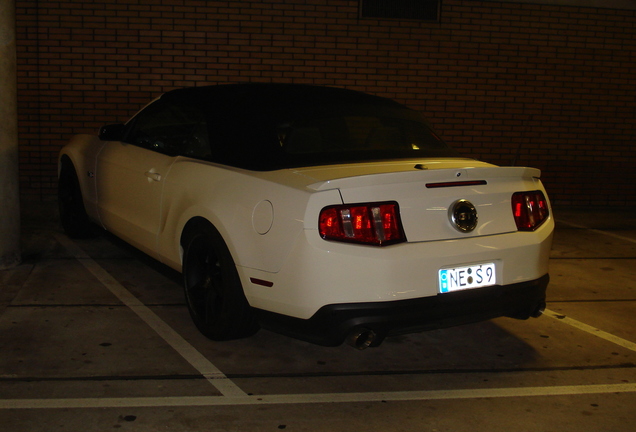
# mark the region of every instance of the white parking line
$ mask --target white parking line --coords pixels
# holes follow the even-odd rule
[[[611,237],[632,243],[636,243],[636,239],[620,235],[610,232],[591,228],[581,225],[568,222],[564,222],[559,219],[559,223],[573,227],[579,229],[584,229],[598,234],[602,234]]]
[[[65,409],[139,407],[183,407],[206,406],[251,405],[295,404],[380,402],[395,401],[422,401],[490,398],[529,397],[546,396],[567,396],[597,394],[636,392],[636,383],[620,383],[614,384],[567,386],[476,389],[382,392],[354,393],[290,394],[286,395],[261,395],[237,397],[207,396],[108,398],[31,399],[0,400],[0,409]]]
[[[76,259],[121,301],[133,311],[186,360],[195,368],[224,396],[239,397],[247,395],[204,356],[167,324],[118,282],[96,262],[91,258],[74,242],[64,235],[54,234],[56,240],[65,247],[72,256]]]
[[[222,396],[105,398],[18,399],[0,399],[0,409],[79,409],[86,408],[210,406],[332,403],[440,400],[515,397],[552,396],[636,392],[636,383],[626,383],[591,385],[478,389],[352,393],[334,393],[271,395],[248,395],[242,390],[206,358],[118,282],[105,270],[91,258],[73,241],[62,235],[56,234],[55,238],[88,270],[121,301],[132,310],[218,389]],[[620,338],[547,309],[545,315],[636,352],[636,344]]]
[[[623,339],[619,337],[603,331],[599,329],[568,317],[566,315],[557,313],[547,309],[544,312],[545,315],[583,331],[593,335],[611,342],[615,344],[633,351],[636,351],[636,343]]]
[[[555,312],[545,309],[544,314],[576,328],[616,344],[633,351],[636,351],[636,343],[626,340],[601,330],[568,317],[563,314],[559,314]],[[588,230],[593,232],[629,242],[636,243],[636,239],[630,238],[605,231],[591,228],[584,226],[568,222],[558,221],[561,223],[576,228]]]

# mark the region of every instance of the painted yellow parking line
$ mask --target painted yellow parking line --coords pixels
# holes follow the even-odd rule
[[[204,396],[109,398],[30,399],[0,400],[0,409],[70,409],[140,407],[186,407],[205,406],[256,405],[334,403],[382,402],[395,401],[424,401],[492,398],[567,396],[598,394],[613,394],[631,392],[636,392],[636,383],[618,383],[613,384],[537,387],[443,390],[354,393],[292,394],[241,396]]]
[[[565,225],[575,228],[588,230],[595,233],[600,234],[611,237],[621,240],[633,243],[636,243],[636,239],[617,234],[607,231],[591,228],[581,225],[569,222],[566,222],[559,220],[558,223]]]
[[[547,309],[544,312],[545,315],[551,317],[571,326],[588,333],[611,342],[615,344],[633,351],[636,351],[636,343],[623,339],[594,327],[573,319],[563,314],[560,314]]]
[[[91,258],[74,242],[62,234],[55,234],[55,239],[66,248],[69,253],[76,259],[123,303],[127,306],[136,314],[186,360],[204,376],[222,395],[238,397],[247,396],[244,392],[194,347],[139,300],[97,263]]]

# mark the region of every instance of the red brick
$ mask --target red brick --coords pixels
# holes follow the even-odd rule
[[[394,98],[423,112],[449,142],[460,148],[463,154],[483,157],[498,163],[510,163],[511,153],[521,146],[520,161],[540,167],[555,203],[606,204],[636,202],[636,192],[633,169],[620,182],[612,165],[619,156],[624,167],[633,166],[636,158],[633,140],[636,117],[636,19],[634,11],[515,3],[476,2],[468,0],[444,0],[441,23],[358,18],[358,2],[341,0],[285,1],[281,0],[243,1],[157,0],[155,4],[133,0],[108,0],[92,3],[16,0],[21,181],[24,195],[44,197],[54,195],[56,154],[73,132],[92,132],[102,123],[123,120],[160,92],[177,87],[243,81],[309,83],[351,88]],[[604,188],[596,187],[580,173],[595,163],[594,178],[607,180]]]

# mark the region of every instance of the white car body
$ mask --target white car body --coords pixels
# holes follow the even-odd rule
[[[550,213],[537,229],[519,232],[512,213],[511,194],[522,191],[544,191],[537,168],[501,167],[459,157],[407,159],[285,168],[266,171],[257,171],[179,155],[167,155],[121,141],[100,140],[97,136],[78,135],[61,151],[60,160],[68,160],[76,170],[86,213],[93,222],[177,271],[182,271],[184,253],[182,237],[187,224],[197,217],[206,220],[219,231],[234,261],[245,297],[252,308],[262,312],[263,319],[278,316],[290,320],[288,328],[310,319],[322,309],[331,305],[374,304],[448,296],[440,292],[439,270],[494,262],[497,286],[503,287],[546,279],[554,222]],[[334,205],[389,201],[398,203],[406,242],[381,247],[326,240],[319,234],[319,214],[323,208]],[[449,213],[459,199],[471,201],[478,215],[478,225],[471,232],[462,232],[455,227]],[[274,329],[319,343],[333,345],[343,341],[341,335],[366,326],[364,320],[348,319],[345,328],[339,323],[338,337],[305,336],[299,328],[285,329],[285,325],[272,325]],[[401,325],[368,330],[385,336],[405,331],[446,326],[441,325]],[[538,314],[545,298],[534,301],[520,317]],[[470,322],[477,319],[458,317],[457,323]],[[498,315],[486,313],[481,320]]]

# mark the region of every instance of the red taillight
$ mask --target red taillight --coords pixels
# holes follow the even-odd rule
[[[359,243],[382,246],[406,241],[402,228],[397,203],[378,203],[330,206],[323,209],[320,214],[319,221],[319,229],[322,239]]]
[[[530,192],[518,192],[513,194],[512,199],[512,208],[514,217],[518,230],[523,231],[534,231],[548,218],[549,214],[548,203],[542,191],[532,191]]]

